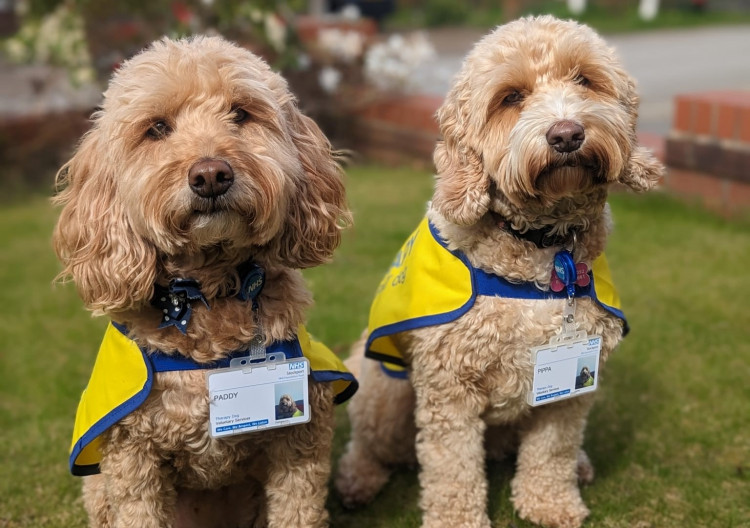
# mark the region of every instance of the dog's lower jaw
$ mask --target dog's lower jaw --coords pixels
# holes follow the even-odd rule
[[[266,240],[256,240],[248,221],[239,214],[231,211],[223,211],[207,213],[198,213],[192,216],[188,230],[191,246],[198,248],[204,248],[221,244],[238,247],[247,246],[266,242]]]
[[[595,165],[590,166],[574,164],[565,164],[557,166],[552,166],[545,169],[535,179],[534,186],[537,191],[537,200],[552,204],[564,197],[574,196],[578,194],[587,194],[587,190],[592,187],[603,183],[599,168]]]

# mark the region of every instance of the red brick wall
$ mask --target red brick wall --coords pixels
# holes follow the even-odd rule
[[[436,141],[440,136],[435,114],[442,101],[442,96],[408,95],[376,100],[360,107],[355,111],[352,121],[350,142],[351,148],[364,157],[390,164],[409,163],[413,165],[432,167],[432,155]]]
[[[665,161],[670,169],[665,181],[666,187],[675,193],[701,199],[705,204],[730,214],[750,207],[750,92],[732,91],[694,93],[676,97],[673,127],[665,143]]]

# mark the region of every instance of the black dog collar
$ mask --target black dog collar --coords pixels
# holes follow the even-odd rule
[[[564,234],[551,234],[555,226],[547,226],[536,229],[529,229],[523,232],[512,227],[511,223],[496,213],[492,213],[497,222],[498,226],[519,239],[531,242],[541,249],[557,246],[566,247],[572,244],[576,237],[576,230],[572,229]]]
[[[162,320],[159,328],[174,326],[184,335],[192,314],[192,306],[191,301],[201,301],[209,310],[210,307],[200,288],[200,284],[197,280],[190,278],[172,279],[167,287],[158,284],[154,285],[154,295],[150,303],[162,312]],[[265,274],[263,268],[252,262],[248,261],[240,265],[237,269],[241,279],[240,291],[235,296],[242,301],[252,301],[254,311],[257,307],[257,298],[265,284]]]

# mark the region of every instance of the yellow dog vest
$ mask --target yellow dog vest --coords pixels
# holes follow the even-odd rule
[[[77,411],[70,454],[70,470],[74,475],[83,476],[98,473],[101,457],[99,436],[107,429],[132,412],[144,402],[151,391],[154,373],[167,371],[223,368],[229,366],[231,358],[248,355],[246,350],[240,351],[219,362],[201,364],[183,356],[166,355],[160,352],[148,353],[127,336],[127,329],[112,322],[105,332],[88,385],[82,395]],[[357,391],[357,381],[338,357],[323,344],[312,339],[301,324],[296,339],[272,344],[268,349],[269,353],[284,352],[287,358],[304,357],[310,361],[311,377],[318,382],[332,382],[335,394],[335,403],[343,403]]]
[[[397,377],[405,377],[405,364],[401,352],[391,337],[398,332],[447,323],[464,315],[473,305],[478,295],[485,295],[526,299],[540,299],[567,298],[567,293],[539,289],[532,283],[512,283],[501,277],[473,267],[462,252],[449,250],[435,227],[425,218],[404,244],[378,287],[370,312],[366,356],[381,361],[386,372]],[[620,306],[620,299],[612,281],[606,258],[603,254],[593,262],[590,284],[584,287],[576,286],[576,297],[590,297],[604,309],[623,320],[625,332],[629,330]]]

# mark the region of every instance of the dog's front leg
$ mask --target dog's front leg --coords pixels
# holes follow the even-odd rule
[[[104,480],[106,499],[111,512],[112,528],[170,528],[174,525],[175,507],[177,496],[169,467],[164,465],[148,443],[130,440],[125,443],[119,443],[109,448],[101,463],[102,476]]]
[[[309,403],[312,420],[307,424],[292,426],[276,441],[271,444],[268,454],[270,461],[269,473],[266,491],[268,502],[268,528],[320,528],[328,525],[328,513],[325,506],[328,490],[328,481],[331,469],[330,455],[333,436],[333,394],[331,385],[311,382],[309,386]]]
[[[535,409],[521,428],[516,474],[511,484],[513,504],[521,517],[550,528],[578,528],[589,513],[581,498],[578,483],[578,459],[588,412],[593,402],[590,394]]]
[[[460,385],[450,387],[446,379],[431,379],[427,385],[422,387],[416,382],[417,403],[416,422],[419,430],[416,443],[418,459],[421,467],[420,476],[421,491],[420,504],[423,514],[422,528],[490,528],[490,522],[486,511],[487,491],[484,442],[485,424],[480,417],[480,403]],[[440,393],[434,392],[437,386]]]

